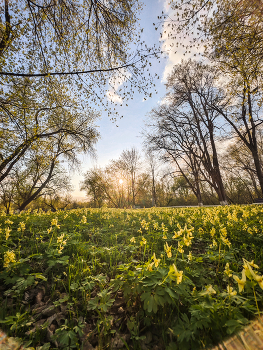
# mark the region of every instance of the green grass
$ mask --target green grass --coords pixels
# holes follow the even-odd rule
[[[263,270],[262,248],[263,238],[263,207],[254,205],[205,208],[152,209],[132,210],[106,209],[83,209],[51,213],[25,212],[18,215],[0,216],[1,231],[0,239],[0,325],[10,336],[22,338],[26,345],[41,350],[60,348],[69,349],[81,349],[85,339],[97,349],[114,349],[123,344],[123,349],[199,349],[211,347],[237,331],[261,311],[263,299],[263,282],[261,278]]]

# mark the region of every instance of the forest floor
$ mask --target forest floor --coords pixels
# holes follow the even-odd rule
[[[39,211],[0,216],[0,327],[10,337],[21,338],[24,347],[38,350],[59,349],[108,349],[177,350],[208,349],[220,344],[229,350],[236,348],[225,340],[232,337],[258,316],[263,308],[263,250],[263,207],[258,205],[242,206],[133,209],[79,209],[52,213]],[[261,323],[252,323],[259,340],[262,329]],[[250,341],[244,336],[245,343]],[[240,341],[243,337],[235,336]]]

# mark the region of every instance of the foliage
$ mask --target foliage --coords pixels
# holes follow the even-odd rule
[[[26,341],[32,341],[32,346],[50,346],[54,348],[78,348],[85,340],[101,349],[114,344],[122,344],[123,348],[138,349],[146,344],[152,348],[156,345],[161,349],[195,349],[206,348],[216,344],[225,337],[236,332],[263,308],[262,221],[262,206],[224,206],[226,207],[128,210],[112,209],[80,209],[53,213],[38,211],[0,216],[1,229],[0,244],[1,283],[0,316],[1,327],[13,336],[21,337]]]

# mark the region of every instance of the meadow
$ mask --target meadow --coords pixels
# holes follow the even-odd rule
[[[80,209],[56,212],[29,211],[10,215],[0,214],[0,328],[13,337],[20,338],[25,347],[39,350],[58,349],[124,349],[179,350],[211,348],[223,339],[235,333],[263,310],[263,244],[263,207],[259,205],[198,208],[106,209]]]

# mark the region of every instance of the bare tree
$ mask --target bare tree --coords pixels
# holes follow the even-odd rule
[[[9,214],[16,195],[16,179],[13,173],[11,173],[5,181],[0,182],[0,193],[1,203],[4,207],[6,211],[7,214]]]
[[[145,152],[146,160],[148,162],[150,169],[152,185],[152,205],[153,207],[156,206],[157,199],[156,194],[156,172],[158,168],[159,165],[156,158],[156,154],[148,147]]]
[[[244,185],[250,193],[251,201],[257,197],[261,197],[261,192],[258,179],[256,170],[254,164],[253,159],[249,150],[243,143],[240,139],[234,138],[232,143],[228,147],[224,153],[222,159],[222,164],[224,171],[227,175],[224,177],[230,177],[237,179],[241,182],[244,182]],[[262,146],[262,139],[260,140],[260,135],[258,141],[259,154],[262,155],[263,151]],[[261,132],[261,139],[262,137],[262,130]]]
[[[122,152],[119,160],[123,168],[129,176],[131,184],[132,205],[135,207],[135,199],[137,194],[136,183],[136,177],[141,166],[140,161],[140,156],[138,151],[137,151],[134,147],[129,150],[125,150]]]
[[[220,171],[219,163],[216,145],[216,134],[217,126],[216,122],[220,115],[215,109],[210,108],[209,100],[216,104],[220,104],[223,100],[224,96],[220,90],[215,87],[216,73],[214,68],[192,61],[188,61],[175,66],[172,74],[168,77],[167,88],[166,103],[156,109],[152,110],[151,115],[155,122],[153,125],[154,132],[148,136],[149,142],[154,143],[156,149],[163,150],[168,158],[172,158],[197,197],[201,205],[200,179],[200,175],[213,186],[218,195],[219,200],[221,204],[226,204],[227,200]],[[194,181],[190,181],[183,169],[183,165],[187,165],[194,177]]]

